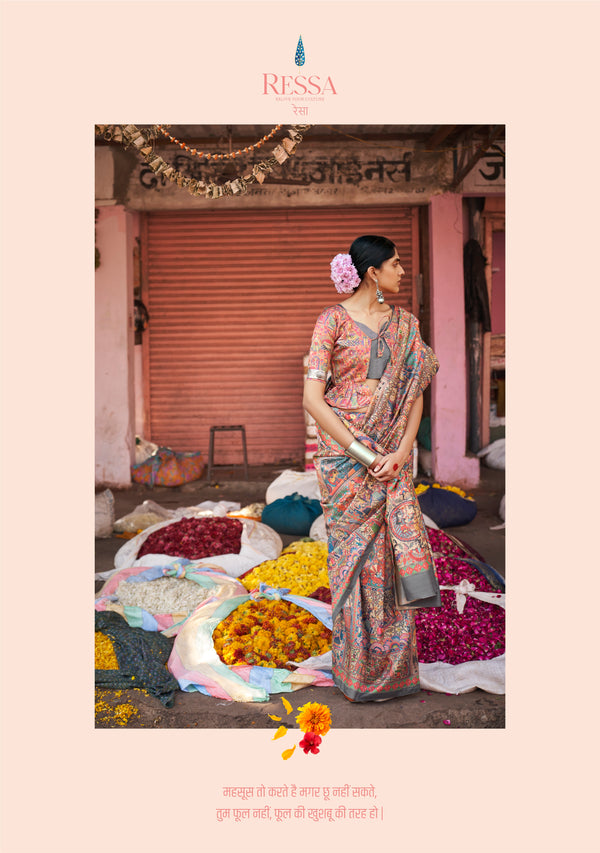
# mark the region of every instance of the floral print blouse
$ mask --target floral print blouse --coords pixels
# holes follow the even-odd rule
[[[333,407],[344,410],[354,410],[366,407],[370,404],[372,393],[366,382],[372,348],[372,339],[362,325],[353,320],[342,305],[338,304],[325,309],[318,318],[314,330],[308,360],[307,378],[328,383],[324,397],[325,401]],[[376,336],[377,342],[377,354],[381,356],[385,348],[394,351],[393,331],[398,325],[390,322],[399,309],[394,307],[390,316],[383,321]]]

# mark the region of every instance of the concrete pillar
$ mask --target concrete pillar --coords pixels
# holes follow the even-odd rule
[[[116,488],[128,487],[131,483],[130,467],[135,458],[135,413],[133,352],[134,348],[133,303],[133,250],[135,238],[139,230],[137,214],[128,212],[120,205],[100,206],[96,227],[96,245],[100,252],[100,265],[95,272],[95,387],[96,443],[95,476],[96,484]]]
[[[479,458],[466,455],[467,429],[467,372],[465,330],[463,259],[463,221],[461,196],[457,194],[445,194],[432,197],[429,210],[429,223],[432,329],[432,347],[440,362],[440,369],[432,385],[432,464],[434,478],[441,482],[471,488],[479,483]]]

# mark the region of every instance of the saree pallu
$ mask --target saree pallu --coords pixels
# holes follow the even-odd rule
[[[431,550],[412,481],[412,455],[407,461],[396,480],[381,484],[325,433],[319,429],[319,446],[315,460],[328,539],[328,568],[332,598],[332,668],[335,685],[350,699],[361,702],[405,695],[419,691],[417,644],[413,609],[419,607],[440,606],[441,600]],[[358,440],[380,453],[395,451],[402,437],[413,402],[429,383],[439,366],[436,357],[420,338],[417,321],[407,311],[395,316],[398,330],[391,358],[367,411],[363,413],[334,410]]]

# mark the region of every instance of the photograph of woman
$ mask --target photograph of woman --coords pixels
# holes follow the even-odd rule
[[[303,401],[304,408],[317,422],[318,446],[315,461],[328,540],[328,568],[332,598],[333,629],[332,654],[334,682],[347,699],[354,702],[381,701],[414,693],[420,690],[414,608],[440,606],[440,594],[427,534],[413,485],[413,448],[423,409],[423,393],[440,367],[435,354],[420,338],[418,319],[404,309],[387,304],[384,297],[398,293],[404,271],[394,243],[383,236],[362,236],[353,241],[348,254],[339,254],[331,261],[331,277],[337,291],[349,298],[324,310],[317,319],[312,338]]]

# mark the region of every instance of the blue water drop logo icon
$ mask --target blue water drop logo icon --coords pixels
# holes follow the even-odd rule
[[[301,36],[300,36],[296,50],[295,59],[295,64],[298,66],[303,66],[305,63],[305,53],[303,44]]]

